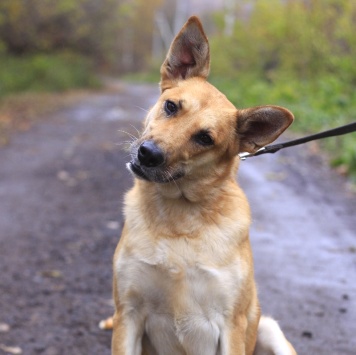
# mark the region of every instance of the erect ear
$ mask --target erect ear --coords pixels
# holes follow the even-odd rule
[[[274,141],[277,137],[287,129],[294,119],[293,114],[288,110],[282,107],[276,106],[260,106],[258,107],[250,108],[238,111],[237,132],[239,140],[239,152],[245,152],[254,153],[259,149]]]
[[[209,47],[208,40],[205,34],[200,20],[196,17],[192,16],[188,20],[179,33],[175,38],[172,43],[165,60],[161,67],[161,81],[160,85],[162,91],[171,86],[176,81],[196,76],[207,78],[209,72],[210,62]]]

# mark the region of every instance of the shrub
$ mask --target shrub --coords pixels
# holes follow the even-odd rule
[[[13,57],[5,56],[0,58],[0,97],[12,93],[30,91],[37,91],[41,92],[48,91],[63,91],[71,88],[86,87],[94,87],[98,85],[98,81],[93,72],[92,64],[89,59],[67,52],[66,53],[50,54],[39,54],[30,56],[18,57]]]

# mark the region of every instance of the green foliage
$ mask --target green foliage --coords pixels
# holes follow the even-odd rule
[[[26,0],[2,0],[0,4],[0,12],[2,19],[0,23],[0,38],[5,46],[7,53],[17,55],[38,52],[45,52],[63,49],[71,49],[87,55],[94,55],[97,50],[105,51],[107,43],[105,19],[114,22],[119,18],[115,17],[117,6],[115,0],[104,0],[100,2],[95,2],[91,0]],[[115,39],[110,37],[110,41],[114,43]]]
[[[356,2],[345,0],[312,0],[308,2],[292,0],[287,1],[271,0],[255,0],[247,13],[243,4],[237,10],[241,16],[236,22],[233,34],[229,36],[225,35],[223,17],[218,15],[216,19],[218,33],[210,38],[212,54],[212,81],[239,107],[244,107],[265,104],[274,104],[286,106],[294,112],[296,119],[293,125],[296,130],[312,133],[355,121],[356,103],[356,35]],[[356,153],[355,134],[324,140],[322,144],[328,149],[335,165],[346,165],[350,173],[356,175]]]
[[[37,53],[50,53],[58,51],[69,50],[91,58],[100,70],[122,71],[144,67],[147,57],[151,52],[151,38],[154,27],[154,13],[161,0],[24,0],[0,0],[0,53],[12,55],[25,55]]]
[[[356,91],[350,86],[346,87],[343,81],[331,76],[325,76],[313,82],[303,81],[293,78],[280,77],[272,83],[243,73],[239,80],[225,79],[212,75],[211,80],[237,107],[242,108],[266,104],[273,104],[287,107],[295,114],[295,121],[291,127],[296,131],[310,134],[342,125],[355,121],[356,103]],[[356,178],[356,156],[355,133],[340,137],[330,138],[320,141],[323,147],[327,149],[335,166],[344,165],[351,174]]]
[[[233,35],[227,36],[223,34],[223,27],[219,19],[220,33],[210,39],[212,50],[216,53],[213,68],[218,74],[232,74],[238,77],[239,73],[248,71],[266,79],[273,80],[275,75],[281,72],[288,72],[301,78],[311,80],[318,77],[323,73],[334,73],[356,83],[356,67],[353,62],[356,55],[356,38],[354,34],[356,30],[356,3],[348,0],[314,0],[307,6],[304,1],[291,0],[283,2],[279,0],[255,0],[253,9],[249,15],[245,14],[236,22]]]
[[[28,91],[63,91],[71,88],[86,87],[93,87],[98,86],[98,81],[93,73],[92,65],[90,60],[68,52],[59,54],[39,54],[22,58],[5,56],[0,58],[0,97],[13,93]]]

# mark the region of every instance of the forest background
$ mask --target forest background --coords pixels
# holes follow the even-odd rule
[[[100,88],[104,78],[113,78],[159,82],[158,68],[174,35],[189,16],[195,14],[201,17],[209,37],[212,61],[210,81],[220,88],[234,104],[241,108],[255,105],[274,104],[285,106],[292,110],[296,117],[294,128],[298,133],[312,133],[356,121],[356,2],[352,0],[224,0],[216,1],[150,0],[1,0],[0,5],[0,143],[6,143],[8,139],[7,133],[23,115],[37,115],[60,100],[57,93],[80,88]],[[321,147],[327,149],[331,163],[341,171],[356,180],[356,153],[355,134],[325,140]]]

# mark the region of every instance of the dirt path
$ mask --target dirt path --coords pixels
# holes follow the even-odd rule
[[[3,345],[20,347],[25,355],[39,354],[52,355],[109,355],[111,333],[100,331],[97,326],[98,321],[112,313],[111,294],[111,261],[122,223],[121,206],[123,193],[131,186],[132,180],[125,168],[127,155],[117,143],[130,139],[121,130],[134,134],[145,114],[139,107],[146,109],[153,103],[158,93],[156,87],[131,85],[123,87],[119,92],[92,96],[72,108],[57,113],[28,132],[16,135],[9,146],[0,148],[0,355],[9,353],[1,349]],[[251,237],[254,249],[256,270],[263,311],[277,318],[300,354],[356,355],[356,305],[356,197],[348,194],[343,180],[331,173],[324,164],[304,148],[290,149],[273,156],[254,158],[241,163],[239,180],[250,198],[254,219]]]

